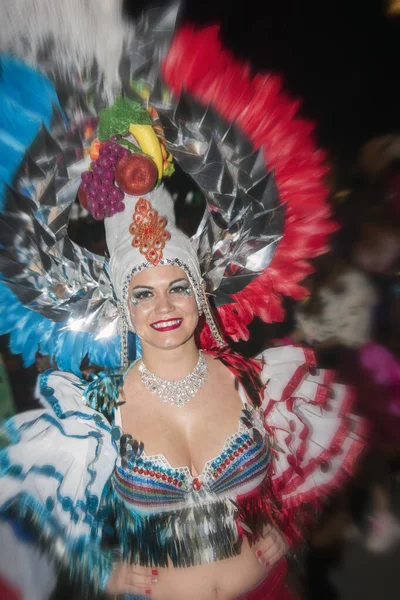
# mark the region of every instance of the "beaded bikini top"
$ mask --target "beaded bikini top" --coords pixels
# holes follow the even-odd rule
[[[238,499],[255,495],[265,479],[270,456],[268,440],[259,414],[246,400],[243,389],[238,387],[243,404],[238,430],[227,438],[220,454],[207,462],[199,476],[192,476],[189,466],[172,467],[164,455],[146,455],[143,444],[124,434],[120,440],[120,452],[111,481],[117,532],[122,553],[125,559],[147,565],[164,566],[171,560],[175,567],[207,563],[240,553],[241,537],[238,529],[246,530],[245,522],[238,527],[239,508]],[[116,414],[116,425],[120,419]]]

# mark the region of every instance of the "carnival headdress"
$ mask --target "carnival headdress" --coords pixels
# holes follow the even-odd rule
[[[111,261],[92,254],[71,242],[66,232],[70,210],[82,183],[86,204],[94,159],[88,156],[99,136],[99,117],[113,106],[141,105],[147,116],[146,127],[158,127],[165,150],[197,184],[206,198],[207,210],[189,248],[195,279],[204,279],[206,291],[215,307],[214,316],[225,338],[248,339],[248,326],[255,316],[267,322],[283,319],[282,296],[287,295],[300,299],[307,293],[300,283],[312,269],[307,260],[323,252],[333,227],[326,199],[324,154],[314,146],[311,124],[295,117],[299,105],[281,92],[280,78],[267,74],[251,76],[249,68],[233,58],[219,43],[217,26],[198,29],[188,24],[175,31],[178,4],[147,12],[135,25],[123,22],[121,3],[89,0],[45,0],[29,2],[29,12],[26,0],[17,0],[1,8],[2,35],[0,49],[41,68],[43,75],[8,55],[1,58],[0,87],[0,146],[3,213],[0,218],[0,301],[5,308],[0,316],[0,333],[10,333],[11,351],[22,354],[27,365],[33,362],[36,350],[52,356],[60,368],[77,372],[85,355],[94,363],[113,368],[121,366],[121,324],[124,320],[119,305],[125,278],[114,277],[117,269],[127,275],[131,264],[123,255],[127,243],[136,242],[146,266],[180,255],[173,238],[179,243],[179,235],[170,217],[168,225],[158,207],[165,195],[160,178],[160,159],[152,156],[157,168],[154,192],[123,197],[113,169],[114,201],[98,202],[99,195],[92,194],[91,212],[98,218],[105,217]],[[134,152],[127,132],[115,129],[111,118],[106,143],[116,144],[119,161]],[[200,337],[202,347],[215,345],[216,329],[210,332],[211,318],[204,322]],[[151,219],[152,241],[143,236],[142,219]]]

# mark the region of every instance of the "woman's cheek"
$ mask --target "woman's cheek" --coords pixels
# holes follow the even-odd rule
[[[193,313],[191,312],[198,314],[198,310],[196,301],[194,297],[192,296],[179,296],[174,303],[175,305],[183,310],[187,313]]]
[[[134,307],[130,304],[129,306],[129,310],[131,322],[136,332],[138,333],[146,319],[146,317],[150,311],[150,307],[145,304],[141,305],[139,301],[138,306]]]

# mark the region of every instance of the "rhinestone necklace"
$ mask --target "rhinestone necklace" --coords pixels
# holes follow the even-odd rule
[[[145,387],[158,396],[163,402],[175,405],[179,407],[183,407],[196,395],[199,390],[206,382],[208,373],[208,366],[203,354],[199,351],[199,359],[192,372],[182,379],[175,381],[166,380],[159,377],[149,371],[142,361],[140,362],[139,369],[141,376],[141,380]]]

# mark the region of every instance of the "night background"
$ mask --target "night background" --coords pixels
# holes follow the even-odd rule
[[[221,0],[193,0],[185,3],[183,18],[205,23],[220,22],[223,39],[236,55],[249,60],[255,68],[282,74],[286,88],[295,96],[303,99],[302,113],[317,122],[317,134],[320,142],[337,161],[339,170],[347,170],[361,145],[374,136],[400,130],[397,83],[400,17],[387,15],[387,2],[378,0],[335,0],[335,2],[286,0],[282,2],[268,0],[240,2]],[[138,15],[142,6],[154,5],[154,2],[133,2],[126,0],[127,11]]]

